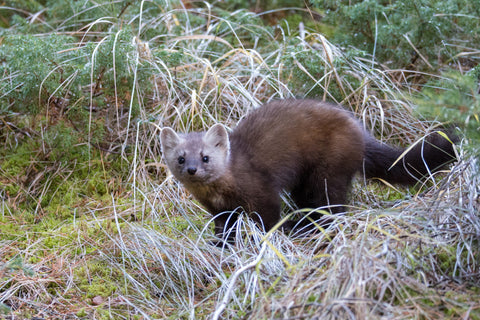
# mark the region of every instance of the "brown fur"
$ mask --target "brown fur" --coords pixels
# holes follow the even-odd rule
[[[452,145],[443,138],[435,137],[433,146],[416,147],[391,170],[387,170],[403,151],[380,143],[370,136],[348,112],[334,105],[313,100],[282,100],[269,103],[248,114],[229,135],[222,125],[216,125],[205,133],[193,133],[179,136],[169,128],[162,130],[161,139],[163,152],[168,166],[176,178],[215,216],[216,235],[222,236],[225,229],[229,229],[236,220],[235,209],[241,207],[248,212],[255,212],[252,218],[269,230],[280,220],[280,193],[284,190],[289,191],[298,208],[316,208],[331,205],[345,205],[348,190],[354,174],[363,169],[366,176],[386,179],[393,183],[413,183],[429,171],[423,163],[435,165],[430,170],[436,169],[452,159],[453,153]],[[331,206],[330,210],[335,213],[342,210],[342,206]],[[408,171],[409,166],[414,171],[413,175]]]

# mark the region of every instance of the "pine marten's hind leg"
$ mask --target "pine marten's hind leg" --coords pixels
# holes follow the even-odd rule
[[[322,170],[314,170],[309,172],[291,192],[291,196],[295,203],[299,209],[311,209],[313,212],[304,212],[309,215],[293,221],[289,221],[284,229],[288,230],[290,228],[300,232],[316,229],[315,223],[323,227],[328,227],[332,221],[325,212],[333,214],[343,212],[348,190],[350,185],[352,174],[347,174],[343,172],[339,174],[326,176]],[[321,210],[315,211],[318,207]]]

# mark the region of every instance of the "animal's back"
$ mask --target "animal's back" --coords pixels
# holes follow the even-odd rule
[[[256,171],[275,182],[277,188],[290,190],[296,187],[306,175],[312,174],[324,180],[336,174],[349,176],[360,169],[364,152],[364,139],[363,130],[347,111],[330,104],[313,100],[282,100],[269,103],[250,113],[239,123],[230,136],[233,169],[245,166],[245,162],[249,163],[250,170]]]

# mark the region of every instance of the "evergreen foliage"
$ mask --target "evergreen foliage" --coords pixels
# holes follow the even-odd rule
[[[468,137],[467,143],[467,147],[477,159],[480,159],[480,93],[479,89],[480,77],[479,67],[478,66],[466,74],[462,74],[456,71],[452,71],[446,72],[437,78],[434,78],[426,84],[423,89],[417,96],[415,101],[419,106],[418,111],[427,116],[436,118],[443,122],[448,123],[452,126],[458,126],[464,129],[465,133]]]
[[[455,61],[463,61],[456,55],[461,52],[473,50],[476,44],[480,43],[480,7],[476,1],[464,0],[408,0],[402,1],[362,0],[311,0],[313,5],[326,10],[326,21],[337,26],[335,34],[335,40],[347,47],[352,46],[366,51],[391,68],[428,69],[432,71],[428,66],[436,67]]]

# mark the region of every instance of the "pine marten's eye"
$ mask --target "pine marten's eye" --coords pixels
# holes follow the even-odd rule
[[[204,163],[208,163],[209,161],[209,157],[208,156],[204,156],[202,159],[202,160]]]
[[[178,158],[178,163],[180,164],[184,164],[185,162],[185,158],[181,156]]]

